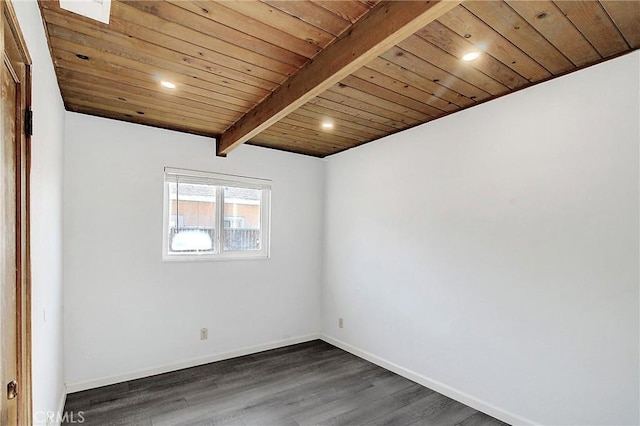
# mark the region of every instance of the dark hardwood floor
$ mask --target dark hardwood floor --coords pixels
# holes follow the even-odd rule
[[[437,425],[492,426],[505,425],[502,422],[322,341],[309,342],[155,376],[89,390],[68,395],[65,407],[69,420],[72,411],[77,422],[80,411],[85,425],[152,425],[156,426],[199,425],[362,425]]]

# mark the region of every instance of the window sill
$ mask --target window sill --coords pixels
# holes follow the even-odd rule
[[[171,263],[176,262],[203,262],[210,261],[214,262],[221,261],[231,261],[244,260],[248,261],[253,260],[266,260],[270,259],[270,255],[253,255],[231,254],[227,254],[223,255],[217,255],[213,256],[209,255],[163,255],[162,262],[167,262]]]

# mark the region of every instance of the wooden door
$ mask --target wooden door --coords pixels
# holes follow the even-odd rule
[[[0,424],[9,426],[31,424],[30,363],[30,293],[28,236],[28,197],[29,139],[27,133],[30,96],[30,60],[12,6],[8,1],[2,0],[2,19],[0,35],[2,42],[2,59],[1,82],[2,104],[1,108],[2,146],[0,150],[0,175],[2,182],[0,189],[0,293],[1,346],[0,379],[1,390],[0,405]]]

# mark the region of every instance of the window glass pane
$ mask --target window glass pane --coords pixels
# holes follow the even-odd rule
[[[169,188],[169,224],[168,253],[216,253],[215,241],[216,235],[215,231],[216,199],[216,186],[210,185],[168,182]]]
[[[240,251],[261,250],[261,208],[262,190],[233,187],[224,187],[224,230],[223,249],[226,251]]]

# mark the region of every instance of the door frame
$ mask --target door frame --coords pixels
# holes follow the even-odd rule
[[[30,179],[31,157],[31,137],[25,131],[25,115],[20,115],[17,119],[20,141],[16,149],[16,250],[17,275],[16,279],[17,343],[18,367],[18,424],[32,424],[32,380],[31,289],[30,240]],[[17,44],[20,56],[20,61],[24,67],[24,80],[23,84],[24,96],[24,105],[21,105],[21,110],[31,110],[32,62],[14,9],[10,0],[0,0],[3,17],[0,21],[0,42],[2,53],[2,60],[8,60],[5,47],[5,21]],[[3,102],[0,106],[0,113],[5,114],[5,106]]]

